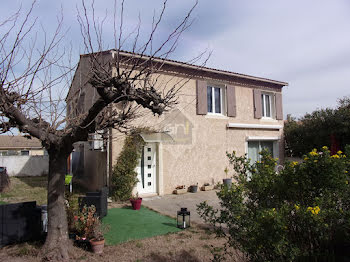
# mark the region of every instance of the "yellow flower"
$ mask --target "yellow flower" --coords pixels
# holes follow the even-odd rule
[[[327,146],[323,146],[322,149],[324,150],[328,150],[328,147]]]
[[[300,206],[296,204],[294,206],[296,210],[299,210],[300,208]]]
[[[348,184],[348,181],[346,179],[345,183]]]
[[[319,205],[318,207],[317,205],[314,209],[315,214],[317,215],[320,211]]]
[[[332,155],[331,158],[335,158],[339,159],[340,158],[339,155]]]
[[[293,161],[292,163],[291,161],[291,167],[293,167],[299,164],[298,163],[297,161]]]
[[[305,157],[304,160],[305,161],[309,159],[308,157]]]
[[[339,155],[343,153],[340,149],[337,153]]]
[[[277,210],[274,208],[272,208],[272,211],[275,212]]]
[[[317,151],[317,149],[315,148],[311,151],[316,153]]]
[[[314,160],[315,163],[319,162],[317,161],[319,160]]]
[[[318,155],[317,152],[311,151],[309,154],[312,156],[317,156]]]
[[[317,215],[320,211],[320,210],[319,206],[314,206],[316,207],[308,207],[307,210],[308,211],[312,213],[312,215]]]

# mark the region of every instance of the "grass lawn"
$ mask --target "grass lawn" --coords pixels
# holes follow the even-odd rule
[[[10,177],[10,187],[4,192],[0,194],[0,202],[13,203],[28,201],[37,201],[37,205],[42,205],[47,203],[47,176],[39,176],[35,177]]]
[[[140,210],[136,211],[130,208],[113,208],[108,210],[108,215],[103,219],[103,223],[110,226],[109,230],[105,237],[107,245],[113,245],[125,242],[131,240],[142,239],[174,232],[182,231],[176,227],[176,220],[173,219],[148,209],[142,206]]]

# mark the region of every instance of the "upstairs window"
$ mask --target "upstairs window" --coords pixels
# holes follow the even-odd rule
[[[223,88],[210,86],[207,86],[207,111],[208,113],[217,114],[223,114],[224,110],[223,109],[223,100],[224,92]]]
[[[259,119],[263,118],[272,119],[283,120],[282,99],[282,95],[281,93],[271,92],[265,92],[261,90],[255,89],[253,90],[254,108],[254,118]]]
[[[223,115],[229,117],[236,117],[236,103],[235,86],[231,85],[222,86],[215,86],[215,84],[208,84],[207,81],[197,80],[196,93],[197,102],[196,103],[196,111],[198,115]]]
[[[262,117],[271,118],[272,118],[274,110],[274,99],[273,95],[265,93],[262,93],[261,96],[262,113]]]

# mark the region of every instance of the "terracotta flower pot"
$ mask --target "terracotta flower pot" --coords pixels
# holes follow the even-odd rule
[[[132,208],[135,210],[139,210],[141,206],[142,198],[137,198],[139,199],[130,199],[131,205],[132,203]]]
[[[90,242],[93,253],[99,254],[103,253],[103,251],[105,240],[103,239],[101,240],[91,239]]]

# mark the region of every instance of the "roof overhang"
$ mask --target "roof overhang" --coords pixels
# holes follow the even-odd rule
[[[157,132],[153,133],[141,133],[140,135],[142,138],[146,143],[159,142],[172,142],[175,140],[169,134],[162,132]]]

